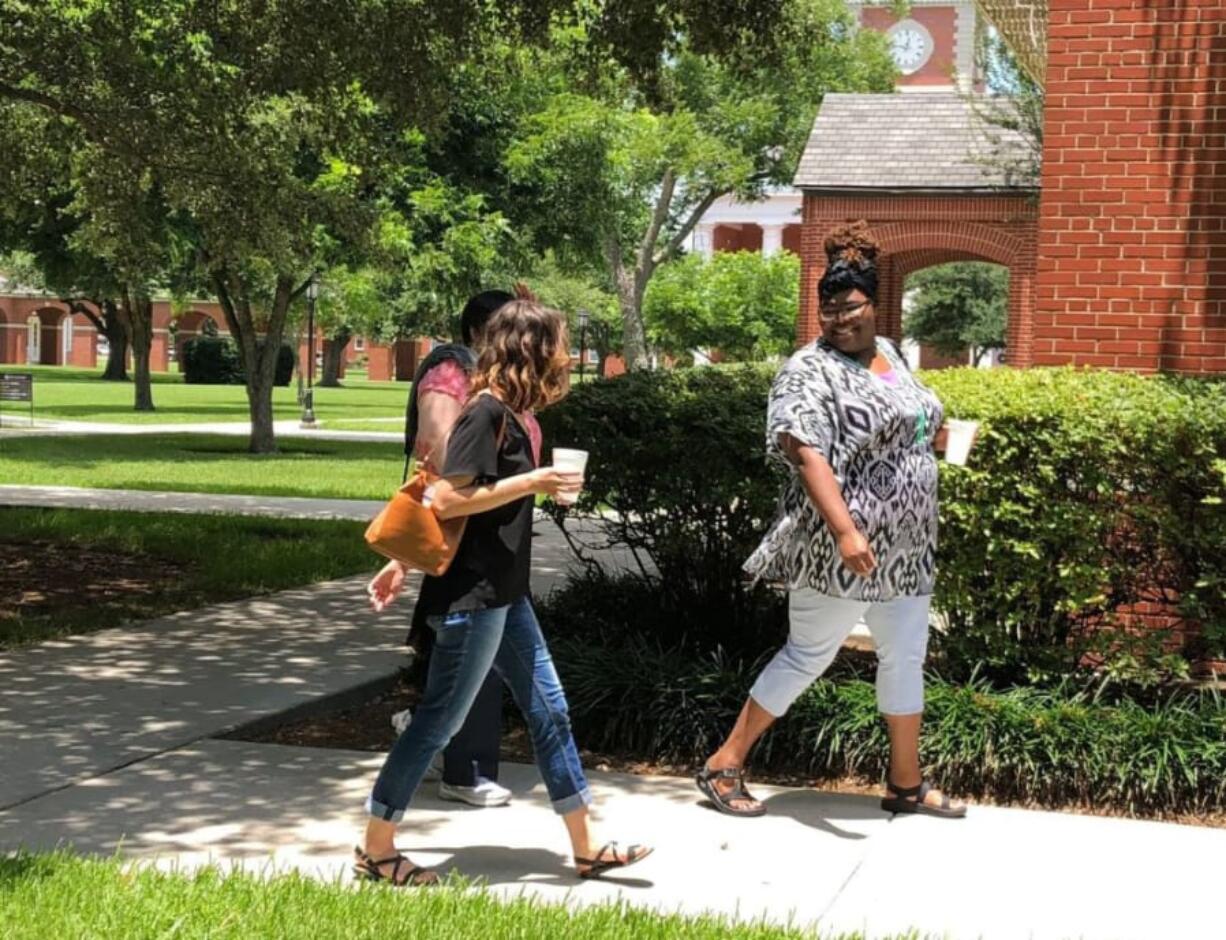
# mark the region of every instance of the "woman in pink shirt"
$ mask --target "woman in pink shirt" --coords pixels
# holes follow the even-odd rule
[[[461,330],[464,344],[446,344],[435,348],[420,365],[411,390],[406,418],[406,476],[409,456],[436,473],[445,463],[448,436],[469,397],[471,372],[476,362],[473,350],[481,347],[483,328],[496,311],[517,296],[501,291],[485,291],[469,299],[461,315]],[[503,702],[502,681],[490,671],[462,727],[443,753],[439,797],[480,807],[502,806],[511,800],[511,792],[497,783]],[[391,561],[374,577],[368,590],[376,610],[383,610],[401,591],[407,571],[399,562]],[[428,656],[433,635],[415,611],[411,637],[423,663]],[[534,414],[520,414],[522,426],[528,432],[536,465],[540,465],[542,433]],[[517,286],[516,293],[522,297],[528,292]]]

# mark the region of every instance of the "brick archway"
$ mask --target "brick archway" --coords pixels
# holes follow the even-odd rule
[[[1002,165],[982,161],[983,153],[1028,152],[1021,135],[1003,136],[988,150],[983,128],[968,101],[957,94],[933,93],[922,95],[831,94],[824,100],[794,180],[804,194],[801,245],[802,270],[798,341],[805,344],[819,335],[817,285],[827,264],[823,243],[832,229],[864,219],[881,245],[879,261],[881,288],[877,303],[879,331],[896,340],[901,340],[903,283],[908,273],[936,263],[976,259],[1004,265],[1010,272],[1008,355],[1010,364],[1029,365],[1033,354],[1033,317],[1038,211],[1033,187],[1019,185]]]
[[[855,195],[808,192],[805,196],[800,309],[798,342],[810,342],[820,333],[817,315],[817,286],[826,265],[823,243],[832,229],[864,218],[883,249],[879,261],[881,287],[878,302],[879,330],[894,340],[901,341],[903,289],[907,275],[933,265],[958,261],[986,261],[1007,267],[1010,274],[1008,353],[1010,364],[1027,365],[1031,363],[1037,230],[1037,206],[1028,196],[1010,193],[921,195],[870,193]]]
[[[181,314],[175,319],[176,327],[175,336],[176,340],[175,347],[176,358],[182,371],[183,353],[185,344],[192,339],[204,334],[206,323],[212,323],[219,334],[228,332],[224,324],[218,322],[216,318],[207,313],[197,309],[191,309]]]

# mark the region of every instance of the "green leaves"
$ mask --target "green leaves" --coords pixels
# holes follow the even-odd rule
[[[717,349],[735,359],[759,360],[786,353],[794,343],[800,260],[791,252],[781,251],[767,258],[756,252],[716,253],[709,261],[698,255],[689,255],[662,268],[648,288],[643,305],[649,336],[654,344],[676,355],[684,355],[697,348]]]
[[[947,356],[964,355],[968,349],[980,352],[988,348],[999,348],[1005,345],[1008,298],[1008,269],[997,265],[974,262],[960,262],[928,268],[912,276],[906,286],[908,291],[914,291],[911,308],[904,321],[904,333],[909,338],[928,345]]]

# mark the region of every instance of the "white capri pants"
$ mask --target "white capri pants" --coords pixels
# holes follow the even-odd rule
[[[923,671],[928,639],[930,595],[901,597],[881,602],[858,601],[825,595],[803,587],[789,592],[790,638],[761,673],[750,692],[752,698],[775,718],[784,715],[798,696],[826,671],[854,626],[863,617],[872,634],[878,660],[876,687],[878,708],[885,715],[909,715],[923,712]]]

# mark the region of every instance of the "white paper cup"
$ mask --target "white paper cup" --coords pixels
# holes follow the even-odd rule
[[[947,433],[945,460],[949,463],[962,466],[967,463],[970,451],[980,424],[975,421],[949,419],[946,421]]]
[[[552,454],[553,468],[559,472],[584,474],[589,453],[582,450],[562,448],[554,448]],[[556,502],[562,505],[572,505],[577,499],[582,488],[571,490],[560,490],[554,497]]]

